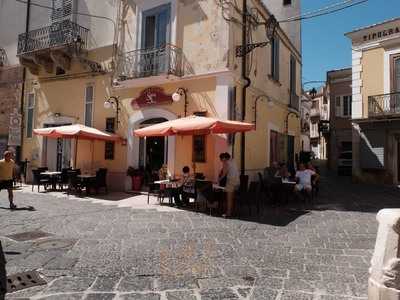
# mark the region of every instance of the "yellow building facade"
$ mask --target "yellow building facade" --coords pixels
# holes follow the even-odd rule
[[[400,17],[353,31],[346,34],[352,41],[352,87],[353,91],[352,102],[353,149],[353,180],[375,183],[398,184],[400,180],[400,148],[399,144],[400,122],[399,116],[400,108]]]
[[[99,48],[76,49],[76,39],[72,45],[70,58],[51,50],[35,56],[35,52],[19,52],[20,61],[31,70],[26,85],[25,107],[25,134],[22,157],[28,159],[32,168],[45,165],[52,169],[58,169],[76,163],[77,168],[90,172],[99,167],[107,167],[109,185],[116,190],[129,190],[131,186],[126,174],[128,166],[152,171],[167,163],[170,174],[178,176],[185,165],[212,180],[216,178],[220,169],[219,152],[231,152],[236,162],[240,167],[240,135],[213,135],[202,137],[183,136],[152,138],[139,138],[134,136],[133,131],[148,125],[189,115],[197,114],[224,119],[241,120],[241,101],[244,82],[241,75],[241,58],[236,56],[236,47],[241,45],[242,36],[241,25],[235,21],[240,15],[224,11],[217,1],[203,1],[139,1],[134,5],[129,1],[122,1],[117,10],[116,22],[117,32],[114,46],[106,46]],[[295,154],[300,150],[300,121],[298,117],[299,97],[301,90],[301,56],[282,30],[278,28],[273,43],[256,49],[247,55],[248,65],[247,73],[252,83],[246,93],[246,112],[244,121],[256,124],[256,130],[246,134],[245,155],[245,172],[253,178],[273,161],[294,161]],[[104,142],[79,141],[77,146],[74,140],[51,140],[33,135],[32,129],[76,123],[84,124],[103,130],[111,130],[124,138],[124,142],[112,145]],[[252,24],[247,43],[265,42],[266,38],[265,26]],[[248,1],[249,8],[253,7],[260,23],[269,19],[270,13],[260,1]],[[104,102],[109,99],[115,105],[105,109]],[[173,101],[173,93],[179,93],[178,101]]]

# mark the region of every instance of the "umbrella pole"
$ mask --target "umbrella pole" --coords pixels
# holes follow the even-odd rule
[[[93,169],[94,153],[94,140],[92,140],[91,143],[91,171],[89,172],[93,173]]]
[[[76,169],[77,163],[77,157],[78,141],[78,137],[76,137],[75,140],[75,153],[74,157],[75,155],[74,160],[74,169]]]

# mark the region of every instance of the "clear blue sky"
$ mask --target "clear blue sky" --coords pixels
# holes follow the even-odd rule
[[[303,82],[315,80],[325,80],[327,71],[351,66],[351,44],[349,39],[343,34],[358,28],[380,22],[395,17],[400,17],[400,0],[370,0],[365,3],[347,9],[339,12],[307,20],[303,20],[302,26],[303,60]],[[303,13],[313,10],[335,3],[339,2],[339,0],[302,0],[301,4]],[[313,87],[313,85],[305,85],[306,90]]]

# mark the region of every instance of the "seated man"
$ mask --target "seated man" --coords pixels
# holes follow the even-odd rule
[[[195,194],[195,185],[194,187],[195,182],[194,178],[195,177],[190,174],[190,169],[188,166],[184,166],[182,170],[183,174],[182,173],[181,185],[181,189],[182,201],[184,205],[188,205],[189,203],[189,198]]]
[[[296,173],[296,178],[298,182],[295,187],[295,191],[299,192],[301,191],[305,191],[309,194],[311,194],[312,188],[312,176],[314,176],[314,182],[318,180],[319,179],[319,175],[312,170],[308,169],[306,169],[304,164],[300,162],[299,169]]]
[[[264,169],[264,178],[266,182],[272,182],[277,173],[280,169],[278,162],[274,161],[271,166]]]

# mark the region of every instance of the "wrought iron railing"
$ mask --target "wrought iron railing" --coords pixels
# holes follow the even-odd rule
[[[24,33],[20,34],[18,38],[18,45],[17,54],[19,55],[33,52],[41,50],[64,46],[73,44],[81,49],[87,49],[88,45],[88,36],[89,30],[69,20],[65,20],[60,22],[54,23],[49,26],[44,27]]]
[[[292,93],[291,95],[290,93],[290,101],[289,106],[294,109],[297,110],[299,110],[300,97],[297,95]]]
[[[117,72],[117,76],[119,80],[135,79],[166,74],[167,75],[174,75],[180,77],[184,75],[183,60],[183,53],[181,48],[168,44],[159,48],[134,50],[129,52],[123,53],[119,58]]]
[[[380,116],[392,115],[396,114],[400,114],[400,92],[394,92],[396,93],[385,94],[381,95],[369,96],[368,101],[368,113],[369,117]]]

